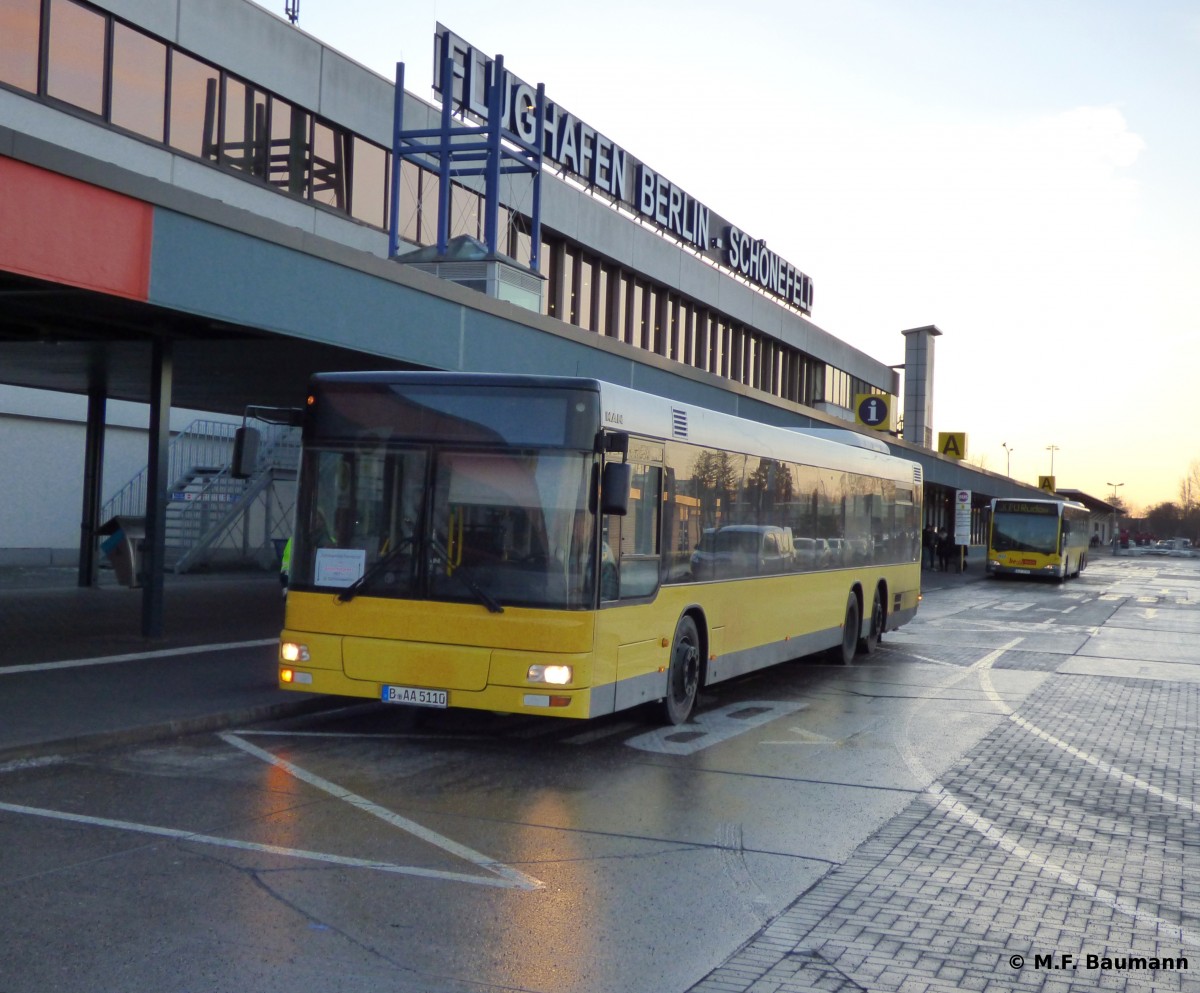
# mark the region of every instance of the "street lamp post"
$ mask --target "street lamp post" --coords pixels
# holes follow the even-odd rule
[[[1115,483],[1107,481],[1106,485],[1112,486],[1112,493],[1111,502],[1113,507],[1112,540],[1113,553],[1116,554],[1119,547],[1118,522],[1118,512],[1116,504],[1117,498],[1117,489],[1125,484],[1122,482]]]
[[[1059,450],[1059,446],[1052,444],[1045,449],[1050,452],[1050,476],[1054,477],[1054,453]]]
[[[1004,442],[1003,441],[1002,446],[1006,452],[1006,475],[1011,476],[1011,456],[1013,449]]]

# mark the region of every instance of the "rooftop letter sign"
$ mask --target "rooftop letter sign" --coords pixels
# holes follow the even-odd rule
[[[540,143],[543,156],[587,185],[627,207],[632,213],[664,230],[713,261],[808,315],[811,311],[814,291],[811,278],[767,248],[766,244],[719,217],[698,200],[595,129],[548,99],[545,104]],[[456,112],[479,122],[488,122],[488,83],[491,58],[439,23],[436,27],[433,88],[443,102],[451,99]],[[501,107],[502,131],[524,143],[538,143],[534,88],[506,70],[503,75]],[[453,61],[452,80],[442,80],[442,52],[448,52]]]
[[[938,450],[940,454],[948,458],[959,460],[965,459],[967,454],[967,435],[963,432],[939,432],[938,439]]]

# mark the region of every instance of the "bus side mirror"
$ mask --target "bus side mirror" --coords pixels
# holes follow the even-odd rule
[[[629,435],[625,432],[609,432],[604,437],[604,451],[610,454],[618,454],[623,457],[627,457],[629,449]]]
[[[609,462],[604,465],[601,483],[601,513],[606,515],[627,516],[629,501],[632,478],[632,464],[626,463]]]
[[[258,457],[260,434],[255,428],[242,426],[236,429],[231,471],[233,477],[239,479],[247,479],[253,476],[256,470]]]

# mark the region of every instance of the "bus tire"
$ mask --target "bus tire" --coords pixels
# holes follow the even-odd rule
[[[700,654],[700,639],[696,624],[692,617],[685,615],[680,620],[676,628],[667,675],[667,691],[661,705],[664,720],[671,725],[681,725],[689,718],[694,707],[699,687],[701,669]]]
[[[871,610],[869,630],[867,635],[859,639],[857,647],[862,654],[870,654],[875,650],[882,635],[885,622],[885,617],[882,598],[879,587],[876,587],[873,598]]]
[[[840,647],[833,649],[834,661],[842,665],[850,665],[853,661],[858,648],[861,623],[861,610],[858,599],[855,593],[851,591],[848,597]]]

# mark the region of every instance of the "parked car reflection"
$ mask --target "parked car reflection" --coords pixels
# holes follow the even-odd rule
[[[769,525],[731,525],[718,529],[706,529],[692,557],[691,565],[693,577],[698,580],[717,579],[789,572],[797,569],[797,549],[790,529]]]

